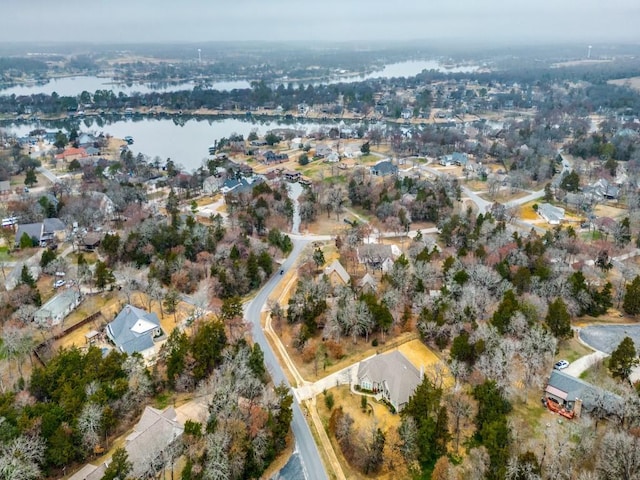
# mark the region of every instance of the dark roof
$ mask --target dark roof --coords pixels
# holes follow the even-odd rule
[[[588,411],[594,407],[598,397],[603,398],[604,407],[612,412],[615,411],[622,401],[621,397],[610,392],[590,384],[578,378],[557,370],[553,370],[547,385],[547,392],[562,397],[565,401],[572,402],[578,399],[582,400],[583,408]]]
[[[37,223],[23,224],[19,225],[16,232],[15,241],[16,245],[20,243],[20,240],[25,232],[30,238],[35,239],[39,242],[41,240],[43,232],[43,225],[42,221]]]
[[[130,354],[143,351],[153,347],[153,330],[160,326],[160,322],[156,314],[147,312],[131,305],[126,305],[120,312],[112,322],[107,325],[107,334],[117,346],[125,353]]]
[[[380,175],[385,176],[383,175],[393,174],[397,172],[398,168],[395,164],[394,166],[391,161],[387,160],[383,160],[374,165],[371,169],[372,173],[376,175]]]
[[[47,218],[43,220],[44,228],[44,232],[52,232],[63,231],[66,229],[66,225],[60,219],[56,218]]]

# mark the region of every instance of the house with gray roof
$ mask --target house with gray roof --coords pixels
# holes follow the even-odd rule
[[[400,412],[423,380],[423,375],[398,349],[388,353],[378,355],[359,363],[357,377],[358,384],[361,389],[371,391],[380,395],[394,407],[396,411]]]
[[[619,396],[558,370],[553,370],[544,392],[545,400],[555,402],[569,412],[574,412],[575,416],[580,417],[582,410],[589,412],[596,410],[603,410],[606,415],[614,415],[622,410],[623,406],[623,400]]]
[[[383,160],[378,162],[373,166],[371,168],[371,174],[377,176],[382,176],[382,177],[390,175],[395,175],[398,171],[398,167],[389,160]]]
[[[132,464],[132,470],[130,474],[132,478],[155,478],[159,468],[164,464],[161,460],[164,451],[180,440],[184,431],[183,425],[178,421],[175,409],[171,407],[164,410],[160,410],[147,406],[133,431],[126,439],[125,449]]]
[[[77,472],[68,479],[71,480],[100,480],[104,475],[106,468],[106,464],[104,464],[97,466],[89,463],[85,465]]]
[[[538,209],[537,213],[551,225],[558,225],[564,220],[565,212],[564,208],[556,207],[548,203],[543,203],[538,205]]]
[[[69,288],[62,291],[47,301],[40,309],[35,312],[34,321],[40,325],[50,325],[54,326],[59,324],[82,302],[83,296],[74,288]]]
[[[358,262],[373,270],[381,270],[385,272],[389,271],[393,265],[395,259],[402,255],[399,249],[396,245],[374,244],[365,244],[357,247],[357,254]]]
[[[161,328],[159,319],[155,313],[150,313],[142,309],[127,304],[120,312],[113,321],[108,324],[106,328],[106,332],[109,339],[123,352],[128,354],[139,353],[148,361],[155,353],[154,342],[160,339],[164,334]]]
[[[0,195],[6,194],[10,193],[11,190],[10,181],[8,180],[4,181],[0,181]]]
[[[34,244],[43,247],[56,240],[62,240],[63,238],[66,227],[64,223],[59,218],[47,218],[42,222],[18,225],[18,228],[15,235],[15,243],[16,247],[20,247],[20,240],[25,233],[31,238]]]
[[[175,409],[170,407],[164,410],[160,410],[147,406],[133,431],[126,439],[125,448],[128,458],[132,465],[131,473],[126,478],[155,478],[164,464],[162,460],[165,452],[180,440],[184,431],[183,425],[178,421]],[[68,480],[99,480],[104,476],[105,470],[111,461],[111,459],[100,465],[86,464]]]

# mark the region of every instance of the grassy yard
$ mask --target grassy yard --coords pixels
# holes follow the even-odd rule
[[[559,343],[559,352],[557,358],[565,359],[572,362],[583,356],[593,353],[593,351],[578,341],[577,338],[571,338],[573,339],[566,340]]]

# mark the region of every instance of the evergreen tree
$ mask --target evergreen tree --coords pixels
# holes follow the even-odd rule
[[[32,188],[33,184],[37,183],[37,179],[35,171],[33,168],[31,168],[27,170],[25,178],[24,183],[27,186]]]
[[[628,381],[632,368],[638,365],[639,361],[633,340],[627,335],[612,353],[610,358],[608,367],[614,377],[620,378]]]
[[[94,273],[95,279],[96,287],[102,290],[108,285],[115,282],[115,278],[112,271],[107,267],[106,263],[99,261],[96,264],[95,275]]]
[[[496,327],[501,334],[505,333],[509,327],[512,316],[519,310],[519,305],[516,296],[512,290],[507,290],[504,295],[502,300],[493,316],[491,320],[491,324]]]
[[[424,471],[432,469],[439,457],[447,453],[447,443],[450,437],[448,429],[448,417],[446,408],[441,406],[442,394],[442,389],[436,388],[429,378],[425,377],[423,381],[418,387],[402,411],[403,423],[405,423],[410,416],[416,425],[417,435],[418,459]]]
[[[632,282],[626,286],[626,290],[623,301],[623,310],[628,314],[633,315],[637,315],[640,311],[640,274],[634,278]]]
[[[112,457],[111,463],[107,467],[101,480],[125,480],[131,471],[133,466],[131,462],[129,461],[127,451],[122,447],[118,447],[115,451]]]
[[[549,305],[547,316],[545,317],[545,321],[550,331],[559,339],[571,338],[572,334],[570,316],[565,303],[559,296],[558,298]]]
[[[25,265],[23,265],[21,272],[21,282],[27,285],[32,288],[35,288],[36,283],[35,280],[31,274],[29,268]]]

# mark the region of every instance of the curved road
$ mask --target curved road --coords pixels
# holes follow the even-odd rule
[[[262,329],[260,320],[261,312],[273,290],[284,278],[277,274],[267,282],[250,303],[245,306],[245,318],[251,322],[253,338],[261,347],[264,353],[264,360],[275,384],[284,383],[291,389],[290,385],[268,342]],[[292,405],[293,417],[291,426],[296,442],[298,451],[308,480],[324,480],[328,479],[315,442],[299,404],[294,394],[294,400]],[[281,268],[286,271],[292,267],[304,248],[312,240],[301,238],[297,236],[292,236],[293,250]]]

